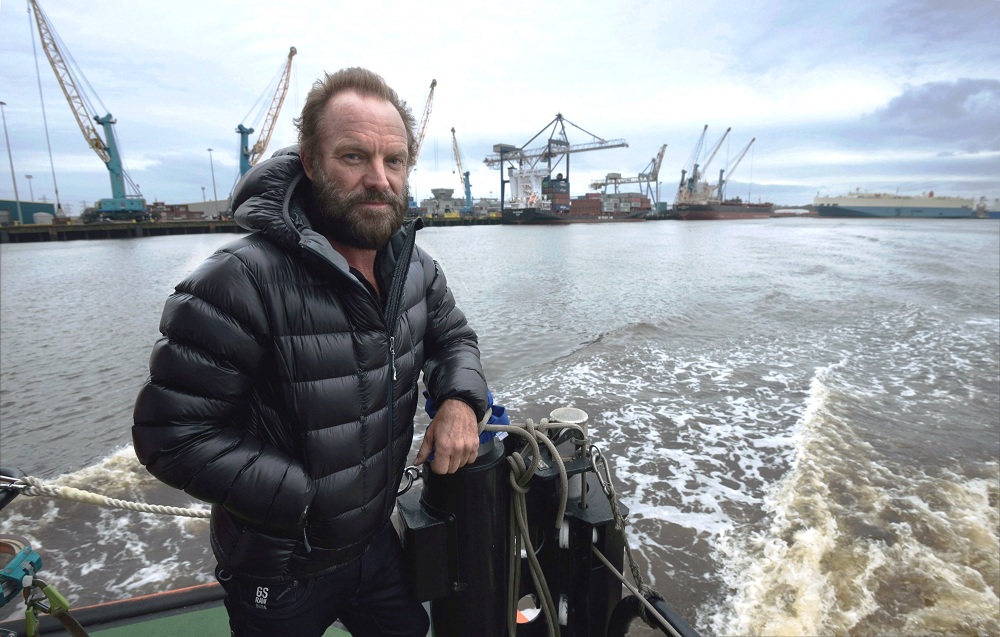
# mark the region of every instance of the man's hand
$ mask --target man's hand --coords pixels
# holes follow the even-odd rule
[[[479,446],[478,423],[474,412],[470,406],[461,400],[447,399],[441,403],[425,434],[414,463],[419,466],[434,452],[434,457],[431,463],[431,468],[434,473],[443,474],[453,473],[463,466],[476,460]]]

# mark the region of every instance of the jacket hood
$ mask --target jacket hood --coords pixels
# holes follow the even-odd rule
[[[305,174],[297,146],[290,146],[276,152],[269,158],[258,163],[242,177],[234,189],[232,197],[232,207],[235,219],[240,226],[250,231],[263,233],[267,238],[288,249],[302,244],[304,230],[312,230],[300,202],[301,196],[307,192],[309,181]]]

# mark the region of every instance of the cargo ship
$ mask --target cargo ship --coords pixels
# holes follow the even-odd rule
[[[689,201],[674,204],[674,211],[681,220],[717,220],[767,218],[774,215],[774,204],[769,202],[747,203],[737,197],[726,201],[714,200],[707,200],[699,202]]]
[[[870,193],[857,190],[841,197],[816,196],[814,202],[819,217],[934,218],[975,218],[974,199],[956,197],[936,196],[931,192],[917,196],[912,196],[884,193]]]
[[[511,171],[510,177],[514,196],[508,199],[502,212],[502,224],[527,225],[643,221],[652,210],[652,201],[641,193],[589,193],[584,196],[571,199],[568,180],[560,173],[551,178],[546,169]],[[518,192],[528,193],[523,199],[516,196]]]
[[[720,170],[718,182],[713,184],[703,179],[702,175],[715,157],[731,129],[727,129],[712,149],[707,159],[702,163],[696,162],[702,151],[707,125],[706,125],[692,155],[691,163],[681,171],[681,178],[673,207],[673,211],[676,217],[682,220],[721,220],[767,218],[774,215],[774,203],[766,202],[751,203],[743,201],[740,197],[725,198],[724,194],[731,175],[739,165],[756,139],[752,138],[728,167]]]
[[[505,209],[502,214],[502,224],[509,225],[533,225],[583,223],[598,223],[632,221],[645,221],[647,211],[635,211],[628,213],[613,212],[597,214],[575,214],[568,212],[558,212],[536,208],[525,208],[523,209]]]
[[[975,216],[979,218],[1000,219],[1000,198],[996,198],[989,202],[986,197],[980,197],[975,209]]]

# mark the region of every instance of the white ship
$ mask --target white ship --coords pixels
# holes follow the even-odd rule
[[[824,217],[900,217],[923,218],[972,218],[976,216],[973,198],[936,196],[931,192],[917,196],[912,196],[883,193],[868,193],[859,190],[840,197],[816,196],[814,202],[818,215]]]

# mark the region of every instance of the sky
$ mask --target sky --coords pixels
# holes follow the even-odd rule
[[[421,120],[432,79],[437,81],[422,149],[409,183],[417,200],[429,197],[431,188],[461,188],[452,146],[452,127],[476,198],[499,196],[500,172],[482,162],[497,142],[522,147],[561,113],[572,145],[623,138],[629,146],[571,155],[571,195],[591,193],[590,183],[614,171],[628,177],[648,171],[662,144],[667,146],[658,177],[660,201],[673,202],[682,170],[703,159],[728,128],[732,128],[706,173],[713,180],[755,140],[730,174],[726,195],[790,206],[812,203],[815,196],[863,191],[1000,199],[1000,0],[717,0],[527,1],[345,2],[233,0],[150,2],[103,0],[38,0],[95,115],[112,114],[126,170],[148,202],[185,203],[227,198],[238,177],[238,124],[260,128],[290,47],[296,47],[290,86],[265,155],[296,142],[295,118],[312,83],[324,73],[359,65],[381,73]],[[26,0],[0,0],[0,86],[8,161],[0,161],[0,199],[14,199],[14,175],[20,200],[59,200],[71,215],[112,192],[106,166],[86,143],[42,49]],[[702,154],[694,153],[706,124]],[[547,132],[527,147],[544,146]]]

